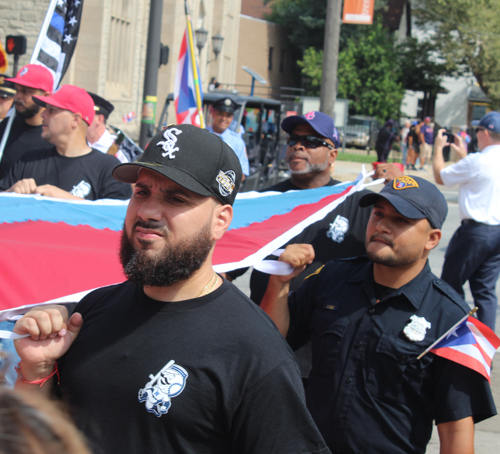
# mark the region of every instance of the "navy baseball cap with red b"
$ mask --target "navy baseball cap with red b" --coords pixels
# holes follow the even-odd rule
[[[170,125],[153,137],[142,155],[135,162],[119,164],[113,171],[113,176],[116,180],[127,183],[136,183],[141,169],[145,168],[158,173],[178,184],[182,187],[200,195],[208,197],[213,196],[223,204],[233,204],[242,179],[242,169],[238,158],[233,150],[218,136],[195,126],[182,124],[180,125]]]
[[[333,120],[330,116],[318,111],[311,111],[302,116],[296,115],[285,118],[281,125],[282,129],[289,134],[292,134],[294,128],[300,124],[308,124],[321,136],[331,140],[336,148],[339,148],[341,144],[340,142],[338,130],[335,128]]]
[[[360,207],[367,207],[374,204],[380,198],[384,198],[404,217],[410,219],[420,219],[427,218],[431,226],[436,229],[441,229],[448,212],[448,205],[443,195],[435,185],[422,178],[414,176],[401,176],[386,184],[382,190],[378,193],[372,193],[364,195],[359,201]]]

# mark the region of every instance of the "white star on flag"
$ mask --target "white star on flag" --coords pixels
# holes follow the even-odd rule
[[[75,16],[73,16],[73,18],[72,16],[68,22],[68,23],[73,26],[79,21],[77,21]]]
[[[63,7],[65,5],[66,1],[64,0],[58,0],[58,5],[59,7]]]
[[[67,34],[63,40],[65,42],[69,45],[74,38],[69,34]]]
[[[458,327],[457,327],[449,333],[446,337],[446,339],[449,339],[451,337],[458,337],[458,332],[457,334]]]
[[[78,7],[80,5],[81,1],[79,0],[75,0],[75,4],[74,2],[75,7]]]

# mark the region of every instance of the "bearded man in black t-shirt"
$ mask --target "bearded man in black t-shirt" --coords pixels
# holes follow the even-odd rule
[[[97,290],[82,300],[67,323],[59,309],[41,309],[28,312],[16,325],[14,332],[32,335],[15,341],[21,359],[16,387],[48,393],[55,382],[54,376],[60,374],[59,393],[75,416],[77,424],[90,442],[93,452],[108,454],[124,453],[249,454],[329,453],[305,406],[297,364],[284,339],[264,312],[212,269],[212,258],[216,241],[222,237],[232,220],[232,207],[242,176],[241,166],[234,151],[216,135],[190,125],[175,125],[159,133],[137,162],[120,164],[112,173],[119,181],[135,184],[125,221],[119,254],[128,282]]]
[[[130,185],[119,182],[112,178],[112,170],[119,162],[115,157],[101,153],[89,147],[86,140],[87,129],[94,117],[94,102],[86,91],[76,86],[64,85],[51,96],[33,96],[36,104],[45,108],[42,114],[43,121],[41,138],[53,145],[48,149],[39,149],[27,153],[11,167],[8,173],[0,182],[0,191],[14,192],[21,194],[37,194],[49,197],[80,200],[84,199],[91,200],[108,198],[119,199],[128,199],[132,193]]]

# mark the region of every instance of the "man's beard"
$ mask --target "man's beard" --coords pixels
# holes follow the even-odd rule
[[[316,164],[311,164],[307,161],[305,161],[306,166],[304,169],[300,170],[292,170],[290,167],[289,162],[286,163],[288,164],[291,174],[297,175],[313,173],[318,173],[324,171],[330,165],[329,161],[329,157],[327,155],[327,159],[324,163]]]
[[[167,287],[191,277],[193,273],[199,269],[205,261],[213,245],[210,228],[207,224],[201,228],[195,236],[176,245],[165,244],[163,250],[159,251],[156,256],[149,257],[146,250],[135,249],[124,227],[122,232],[120,250],[120,260],[127,279],[142,286]],[[134,227],[139,226],[149,229],[158,229],[156,224],[138,221]]]
[[[25,119],[29,119],[34,117],[40,111],[41,107],[38,105],[34,103],[31,107],[27,108],[22,104],[18,102],[14,102],[14,105],[16,109],[16,115],[17,115]],[[18,105],[25,107],[25,109],[20,111],[19,109],[18,111]]]

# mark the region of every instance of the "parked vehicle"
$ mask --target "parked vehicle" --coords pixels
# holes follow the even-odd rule
[[[250,174],[244,181],[240,192],[263,189],[277,182],[279,174],[280,129],[282,106],[282,102],[272,99],[241,95],[234,91],[220,90],[203,94],[203,107],[206,126],[210,126],[213,120],[211,104],[221,98],[229,96],[242,106],[234,112],[234,119],[230,127],[233,131],[241,133],[240,124],[245,129],[241,136],[246,145],[250,168]],[[167,97],[160,119],[157,132],[168,124],[167,117],[167,111],[169,104],[174,100],[172,92]]]
[[[374,148],[378,133],[382,125],[375,117],[369,116],[354,115],[349,117],[345,133],[345,142],[346,146],[360,148],[368,150]]]

